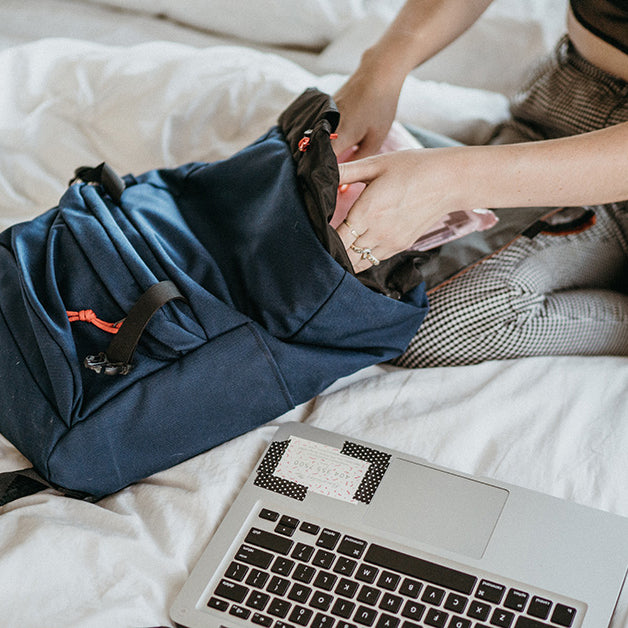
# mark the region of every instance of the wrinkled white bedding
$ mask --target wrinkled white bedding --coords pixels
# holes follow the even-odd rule
[[[226,157],[261,134],[300,90],[314,84],[332,93],[355,63],[365,42],[377,35],[399,2],[311,1],[326,13],[311,31],[310,50],[288,48],[289,40],[278,41],[276,24],[257,20],[257,41],[245,42],[247,24],[226,21],[225,6],[237,7],[242,2],[110,0],[117,10],[95,0],[4,0],[0,14],[0,228],[31,217],[55,203],[76,166],[107,161],[121,172],[140,172],[151,167]],[[338,383],[317,398],[276,421],[299,420],[399,449],[460,470],[492,477],[628,516],[628,358],[573,358],[567,357],[491,362],[475,366],[408,371],[385,366],[373,367]],[[9,628],[71,627],[78,628],[169,626],[168,607],[274,430],[270,424],[91,505],[45,492],[0,508],[0,624]],[[433,60],[405,85],[398,118],[467,140],[477,140],[507,113],[507,97],[528,61],[550,47],[561,30],[563,2],[500,0],[453,49]],[[27,461],[0,437],[0,471],[27,466]],[[628,628],[628,600],[623,595],[612,628]],[[294,0],[256,2],[278,11]],[[1,381],[0,398],[10,390],[10,382]],[[286,12],[283,29],[290,29],[292,13]],[[210,18],[222,7],[222,23]],[[224,32],[205,32],[212,25]]]

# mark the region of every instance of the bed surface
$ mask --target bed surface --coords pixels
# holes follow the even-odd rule
[[[278,424],[293,419],[400,450],[467,473],[485,475],[628,517],[628,357],[561,357],[488,362],[476,366],[411,370],[374,366],[337,383],[315,399],[267,425],[91,505],[46,492],[0,507],[0,624],[9,628],[71,627],[76,628],[171,626],[167,609]],[[280,10],[281,22],[243,9],[245,0],[109,0],[4,0],[0,10],[0,229],[34,216],[56,203],[75,167],[107,160],[117,171],[138,173],[153,167],[226,157],[261,135],[294,97],[311,84],[332,93],[356,64],[365,41],[374,41],[401,2],[396,0],[312,0],[307,13],[294,11],[294,0],[259,0],[256,9]],[[406,82],[398,113],[399,120],[441,131],[464,141],[479,141],[507,112],[507,98],[531,61],[550,48],[564,27],[564,2],[555,0],[499,0],[455,46],[430,62]],[[19,453],[0,436],[0,472],[29,466]],[[628,597],[624,593],[611,627],[628,628]],[[0,398],[10,390],[10,381],[0,383]]]

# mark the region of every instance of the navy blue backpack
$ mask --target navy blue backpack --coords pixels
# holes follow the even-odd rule
[[[401,354],[423,319],[428,308],[415,253],[401,254],[355,277],[339,236],[328,224],[335,206],[339,172],[329,139],[340,118],[329,96],[309,89],[282,114],[277,125],[260,139],[224,162],[197,163],[120,178],[107,166],[80,169],[58,206],[29,222],[16,225],[0,234],[0,432],[31,461],[33,469],[0,475],[0,504],[50,485],[75,497],[96,499],[204,451],[276,417],[319,393],[336,379]]]

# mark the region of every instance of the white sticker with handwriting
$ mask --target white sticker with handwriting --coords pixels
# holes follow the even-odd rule
[[[292,437],[274,472],[275,476],[306,486],[312,491],[326,496],[350,502],[358,503],[353,497],[367,472],[371,463],[343,454],[336,448],[297,437]]]

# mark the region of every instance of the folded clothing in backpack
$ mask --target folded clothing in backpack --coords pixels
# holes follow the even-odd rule
[[[56,207],[29,222],[13,226],[0,235],[0,430],[30,461],[46,482],[71,493],[98,498],[204,451],[276,417],[318,393],[338,378],[401,354],[426,314],[427,303],[415,252],[405,253],[355,277],[339,237],[329,224],[335,204],[339,173],[329,139],[338,122],[338,113],[328,95],[309,89],[281,115],[278,126],[231,158],[216,163],[192,163],[119,179],[106,168],[78,172],[84,178],[70,186]]]

